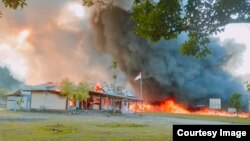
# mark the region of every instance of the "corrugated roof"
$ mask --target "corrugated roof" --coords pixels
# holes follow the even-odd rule
[[[58,84],[50,82],[46,83],[45,83],[38,85],[24,85],[22,89],[20,90],[25,91],[52,91],[60,93],[60,88]],[[102,85],[103,89],[103,91],[90,91],[93,92],[104,95],[115,97],[123,98],[127,99],[140,100],[144,100],[136,97],[135,97],[133,93],[129,91],[123,91],[122,94],[115,93],[112,88],[107,85]],[[15,93],[11,95],[15,95],[18,93]]]
[[[142,101],[140,100],[144,100],[136,97],[135,97],[133,92],[128,90],[124,87],[118,91],[118,90],[115,92],[112,85],[106,83],[106,82],[102,82],[104,83],[100,84],[102,89],[98,90],[94,90],[90,91],[93,92],[103,95],[122,98],[128,99],[139,100]]]
[[[95,93],[101,95],[114,97],[126,99],[135,100],[142,101],[144,100],[133,96],[118,95],[113,93],[114,94],[110,93],[103,92],[97,91],[91,91],[89,92]]]
[[[27,91],[38,90],[36,91],[43,90],[48,90],[55,91],[59,92],[59,86],[57,84],[49,82],[50,83],[46,83],[38,85],[30,86],[32,85],[27,85],[23,86],[22,90]]]

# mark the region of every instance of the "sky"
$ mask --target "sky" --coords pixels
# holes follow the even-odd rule
[[[29,5],[22,10],[19,9],[15,11],[1,7],[3,15],[0,21],[0,66],[9,68],[15,77],[30,84],[34,84],[41,83],[45,81],[58,81],[65,77],[72,77],[73,80],[79,81],[82,77],[91,79],[96,78],[98,80],[112,79],[112,77],[107,70],[112,61],[111,56],[107,54],[99,55],[98,50],[90,49],[88,48],[92,41],[93,43],[89,25],[87,24],[88,20],[88,9],[83,7],[79,1],[54,0],[49,5],[42,1],[32,2],[28,1]],[[226,30],[217,36],[222,40],[233,39],[237,42],[245,44],[246,49],[242,55],[242,61],[238,68],[231,68],[234,76],[240,76],[246,80],[250,78],[241,76],[250,76],[250,48],[250,24],[231,24],[226,26]],[[99,57],[92,58],[88,58],[88,53]],[[123,74],[122,80],[126,78],[126,74]],[[69,50],[69,46],[74,49]],[[87,66],[92,66],[91,68],[87,68]],[[47,40],[51,38],[51,42]],[[76,39],[81,38],[83,39],[76,40]],[[79,46],[85,46],[82,48]],[[105,67],[100,67],[101,65]]]
[[[250,74],[250,24],[242,23],[240,24],[230,24],[226,26],[225,31],[219,34],[218,36],[220,39],[221,40],[234,39],[236,42],[244,44],[246,47],[246,49],[242,55],[242,62],[241,66],[237,69],[236,70],[236,74],[234,75],[243,75]]]

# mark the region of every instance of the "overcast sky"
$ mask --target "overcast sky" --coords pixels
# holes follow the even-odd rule
[[[223,32],[218,36],[222,39],[220,40],[231,39],[235,39],[237,42],[242,43],[246,45],[246,49],[244,53],[242,54],[243,60],[242,64],[239,69],[236,70],[237,74],[235,75],[243,75],[250,74],[250,24],[247,24],[243,23],[241,24],[231,24],[226,26],[226,28],[225,32]]]

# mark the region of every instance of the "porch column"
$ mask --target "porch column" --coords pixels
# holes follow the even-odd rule
[[[102,108],[102,96],[100,96],[99,109],[100,111]]]
[[[129,109],[129,98],[128,100],[128,111]]]

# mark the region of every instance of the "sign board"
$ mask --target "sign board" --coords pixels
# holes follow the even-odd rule
[[[250,112],[250,99],[248,103],[249,103],[249,114]]]
[[[217,98],[210,98],[209,101],[209,108],[212,109],[221,109],[221,99]]]
[[[229,106],[228,111],[228,112],[232,113],[236,113],[236,108],[230,108]]]

